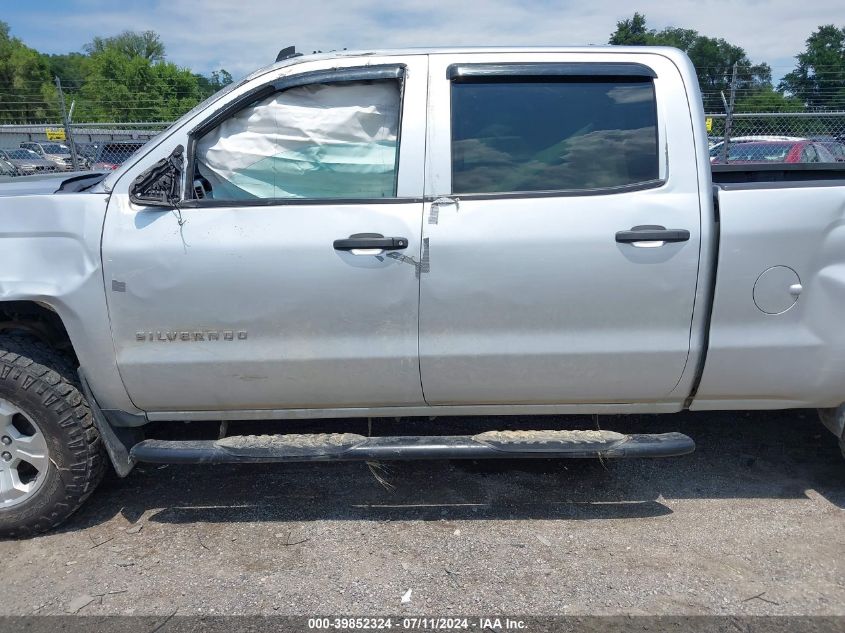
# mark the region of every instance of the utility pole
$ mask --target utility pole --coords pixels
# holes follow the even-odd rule
[[[721,95],[726,112],[724,136],[722,150],[722,164],[728,164],[728,154],[734,110],[738,66],[735,62],[733,65],[729,102],[725,98],[724,91]]]
[[[66,111],[65,101],[60,78],[56,75],[55,80],[58,93],[62,118],[66,139],[70,148],[71,153],[72,167],[74,172],[79,171],[79,163],[69,117]]]

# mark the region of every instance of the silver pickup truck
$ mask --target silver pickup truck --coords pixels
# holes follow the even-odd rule
[[[65,519],[93,491],[109,461],[122,477],[138,462],[193,463],[520,457],[654,457],[689,453],[695,443],[682,433],[626,435],[609,430],[490,430],[470,436],[449,435],[430,422],[431,435],[366,436],[354,433],[236,435],[228,433],[228,421],[459,415],[672,413],[683,410],[817,408],[828,427],[842,438],[845,395],[845,174],[842,165],[710,165],[701,99],[693,67],[680,51],[665,48],[595,48],[409,50],[288,56],[206,100],[112,172],[20,181],[3,187],[0,207],[0,534],[16,536],[45,530]],[[156,438],[149,423],[189,421],[206,435],[187,439]]]

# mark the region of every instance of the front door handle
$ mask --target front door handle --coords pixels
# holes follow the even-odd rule
[[[333,242],[333,246],[335,250],[349,251],[358,250],[400,250],[408,247],[408,239],[403,237],[384,237],[383,235],[375,233],[364,233],[360,234],[355,234],[343,239],[338,239]]]
[[[625,231],[618,231],[615,235],[616,242],[621,243],[654,242],[661,242],[665,243],[674,242],[682,242],[690,240],[690,231],[683,229],[668,229],[659,225],[641,225]]]

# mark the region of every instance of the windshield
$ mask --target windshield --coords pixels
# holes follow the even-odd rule
[[[784,162],[793,145],[790,143],[740,143],[729,148],[728,159],[732,161],[778,162]]]
[[[41,145],[41,146],[45,153],[49,154],[60,155],[69,155],[70,151],[68,147],[62,144],[56,143],[46,143]]]
[[[18,149],[14,150],[8,150],[8,155],[13,159],[20,159],[40,160],[41,158],[38,154],[31,150],[25,149]]]
[[[836,142],[826,142],[821,145],[829,151],[836,159],[840,159],[845,158],[845,147],[842,143]]]

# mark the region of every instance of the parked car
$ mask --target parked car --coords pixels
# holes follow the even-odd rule
[[[97,153],[103,142],[95,142],[77,142],[76,147],[78,155],[84,157],[89,165],[93,165],[96,160]]]
[[[144,146],[145,142],[139,141],[112,141],[103,143],[99,148],[95,159],[92,166],[93,170],[112,170],[116,169],[138,150]]]
[[[820,145],[829,151],[837,162],[845,162],[845,143],[833,140],[824,140],[819,142]]]
[[[807,140],[803,137],[783,135],[743,135],[730,138],[730,144],[753,142],[774,141],[794,141]],[[724,145],[724,139],[720,137],[718,140],[709,145],[709,153],[711,162],[721,159]]]
[[[737,409],[818,408],[823,422],[842,440],[845,424],[845,230],[845,164],[711,165],[702,143],[706,125],[694,66],[682,52],[668,47],[548,49],[469,49],[339,52],[285,59],[214,95],[109,174],[43,180],[0,185],[0,420],[0,481],[16,482],[0,488],[0,535],[29,535],[59,524],[91,495],[109,459],[120,477],[142,462],[204,464],[351,460],[660,457],[693,452],[694,440],[681,432],[628,435],[602,425],[602,430],[509,430],[506,416],[571,413],[622,414]],[[262,435],[230,434],[226,420],[420,416],[415,435],[301,434],[267,424]],[[501,427],[472,435],[450,436],[433,415],[495,416]],[[176,426],[189,421],[200,437],[157,436],[157,422]]]
[[[0,176],[12,176],[12,177],[20,175],[20,173],[14,165],[10,162],[4,158],[0,158]]]
[[[19,147],[31,150],[37,154],[42,158],[54,162],[59,170],[72,171],[73,167],[70,148],[62,143],[52,142],[22,142]],[[79,167],[84,169],[88,166],[81,162]]]
[[[754,163],[832,163],[836,162],[834,155],[820,142],[804,140],[800,141],[778,141],[733,143],[728,146],[728,164]],[[714,163],[720,163],[722,159],[717,159]]]
[[[32,150],[20,148],[8,148],[6,149],[0,149],[0,156],[15,166],[21,175],[30,175],[40,173],[61,171],[54,161],[44,159]]]

